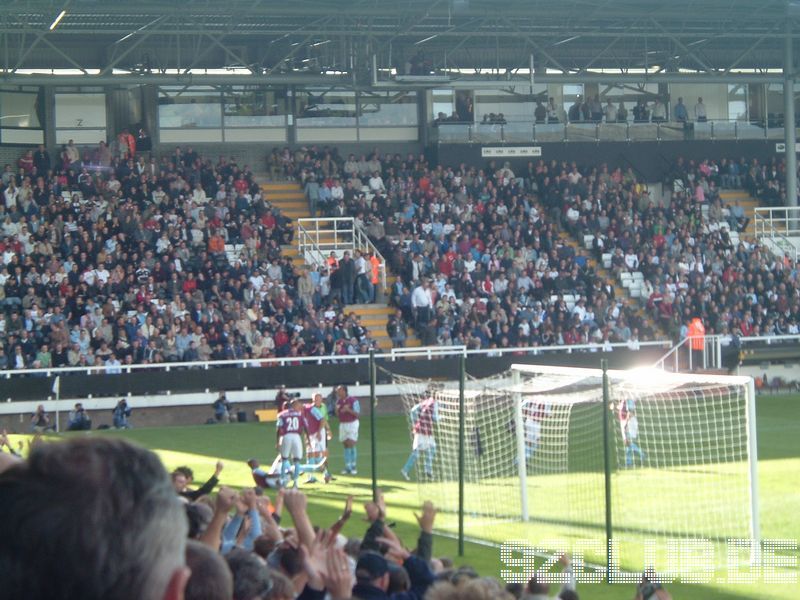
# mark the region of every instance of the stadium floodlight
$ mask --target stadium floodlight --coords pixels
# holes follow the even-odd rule
[[[454,531],[459,511],[457,482],[460,468],[466,475],[463,514],[471,537],[493,542],[545,534],[550,539],[590,539],[607,548],[607,538],[638,543],[646,539],[665,543],[674,538],[704,538],[718,543],[730,538],[759,539],[754,385],[751,377],[669,373],[656,370],[607,371],[607,391],[603,388],[603,370],[514,364],[506,373],[484,379],[469,379],[464,386],[464,410],[459,412],[459,391],[457,383],[438,383],[394,374],[413,431],[413,407],[430,397],[437,402],[433,467],[426,475],[417,461],[420,497],[433,500],[441,509],[441,528]],[[528,535],[526,520],[533,524]],[[465,450],[460,456],[459,441]]]

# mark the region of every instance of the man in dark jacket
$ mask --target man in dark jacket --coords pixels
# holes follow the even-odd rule
[[[432,533],[436,510],[431,502],[425,502],[422,508],[422,514],[418,518],[421,529],[417,547],[414,554],[410,553],[393,537],[384,537],[386,510],[383,494],[379,492],[376,501],[366,504],[367,518],[371,523],[362,542],[362,553],[356,565],[356,584],[353,589],[352,597],[364,600],[421,600],[434,580],[434,575],[428,564],[432,554]],[[409,575],[410,587],[408,591],[388,594],[390,570],[397,567],[399,562]],[[387,551],[385,556],[379,553],[381,549]]]
[[[350,253],[346,251],[342,259],[339,264],[338,275],[339,273],[339,283],[341,287],[343,305],[348,305],[353,304],[353,294],[356,274],[354,261],[350,258]]]
[[[219,482],[218,478],[224,466],[223,461],[217,461],[214,474],[210,479],[197,490],[189,490],[188,487],[193,481],[193,473],[191,469],[187,467],[179,467],[172,473],[171,478],[173,486],[177,494],[188,501],[193,502],[202,496],[210,494]]]

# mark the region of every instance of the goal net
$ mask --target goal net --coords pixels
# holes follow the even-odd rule
[[[459,466],[462,456],[465,482],[464,515],[467,536],[498,542],[523,537],[534,531],[537,539],[592,540],[605,544],[606,522],[604,419],[608,425],[612,527],[615,540],[699,538],[721,541],[727,538],[757,538],[758,528],[755,477],[755,427],[751,378],[674,374],[657,371],[608,371],[608,397],[604,400],[601,370],[515,365],[511,370],[495,377],[465,381],[463,423],[460,419],[459,383],[440,383],[394,375],[408,415],[412,444],[429,422],[435,449],[420,446],[404,473],[418,482],[420,498],[432,500],[442,510],[438,525],[445,530],[455,531],[459,510]],[[435,403],[435,413],[418,407]],[[464,433],[461,455],[461,426]]]

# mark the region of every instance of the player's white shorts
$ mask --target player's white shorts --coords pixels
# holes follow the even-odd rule
[[[527,443],[532,444],[538,444],[540,436],[541,430],[541,422],[537,420],[531,419],[526,419],[524,424],[525,432],[525,439]]]
[[[427,450],[434,449],[436,445],[435,438],[431,435],[415,433],[413,437],[412,448],[414,450],[426,451]]]
[[[322,453],[326,450],[327,446],[327,438],[325,430],[321,430],[317,433],[309,436],[309,453]]]
[[[301,460],[303,457],[303,449],[302,440],[300,434],[294,433],[284,434],[281,443],[281,455],[283,459],[294,460]]]
[[[357,419],[356,421],[345,423],[340,422],[339,429],[339,440],[342,442],[349,440],[356,442],[358,441],[359,426],[359,422]]]

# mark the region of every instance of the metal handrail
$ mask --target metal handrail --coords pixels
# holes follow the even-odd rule
[[[672,360],[675,373],[680,370],[680,355],[681,349],[691,345],[692,340],[703,339],[702,365],[693,365],[694,359],[691,350],[688,354],[688,368],[692,370],[695,366],[705,368],[722,368],[722,347],[730,344],[735,336],[728,334],[711,334],[702,336],[688,336],[676,344],[652,366],[665,370],[669,361]],[[765,343],[769,345],[774,343],[789,342],[800,343],[800,335],[790,335],[756,336],[738,337],[740,346],[756,343]]]
[[[43,376],[48,377],[63,374],[77,374],[82,373],[87,375],[110,374],[111,369],[125,373],[160,370],[166,372],[184,369],[201,369],[206,370],[213,367],[249,368],[262,367],[280,367],[291,366],[295,364],[356,363],[369,360],[369,354],[337,355],[270,358],[233,359],[204,361],[123,365],[118,367],[96,366],[42,368],[34,369],[0,370],[0,378],[10,379],[17,376]],[[409,348],[404,352],[384,352],[375,354],[375,358],[395,361],[399,358],[427,358],[453,356],[502,356],[508,354],[524,354],[537,355],[541,353],[588,350],[601,350],[603,346],[598,344],[584,344],[534,347],[534,346],[521,347],[465,350],[464,347],[430,346]],[[671,340],[639,341],[639,347],[672,347]],[[612,343],[612,349],[622,349],[629,348],[628,343]]]
[[[800,250],[797,243],[790,238],[795,237],[800,238],[800,207],[759,207],[754,209],[754,226],[757,239],[761,242],[762,238],[770,239],[784,252],[791,252],[795,261],[797,261]]]
[[[330,218],[307,218],[298,220],[298,251],[303,258],[307,260],[306,253],[307,249],[304,240],[308,239],[308,244],[312,250],[316,252],[318,259],[315,263],[319,266],[324,263],[327,254],[333,251],[351,251],[372,252],[379,261],[379,270],[382,288],[386,290],[387,278],[386,260],[371,241],[363,228],[356,224],[355,220],[350,217],[332,217]],[[321,235],[326,238],[332,234],[333,239],[321,239]]]
[[[692,138],[697,132],[705,139],[715,140],[720,139],[767,139],[777,128],[765,127],[762,121],[735,119],[710,119],[700,122],[690,119],[686,123],[669,119],[663,120],[608,122],[560,120],[556,122],[538,122],[534,119],[508,120],[504,123],[462,122],[445,122],[431,126],[431,138],[444,143],[469,143],[482,142],[493,143],[557,141],[571,141],[567,131],[569,127],[580,127],[593,134],[581,135],[579,139],[598,141],[655,141]],[[606,127],[613,127],[620,130],[620,137],[604,135]],[[638,129],[646,132],[649,127],[653,135],[632,135]],[[551,131],[553,139],[545,140],[543,134]],[[526,128],[530,129],[526,135],[519,135]],[[449,133],[441,136],[442,131]]]

